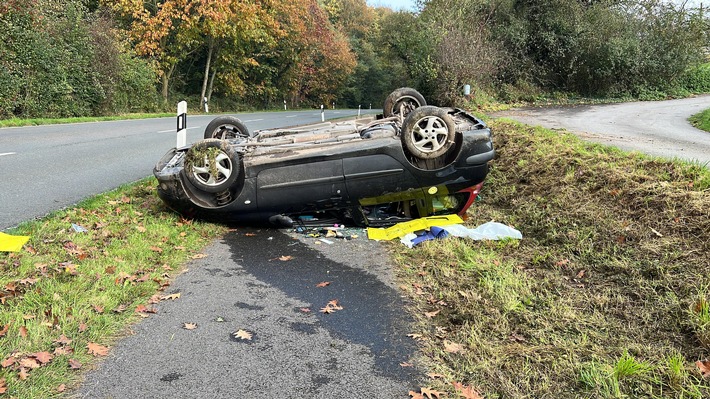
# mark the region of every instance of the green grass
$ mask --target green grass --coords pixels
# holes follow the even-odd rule
[[[8,388],[4,396],[22,398],[57,397],[59,385],[72,386],[80,377],[81,370],[89,369],[98,359],[87,352],[89,342],[108,347],[142,316],[135,311],[139,305],[151,307],[156,294],[165,295],[170,292],[169,284],[172,277],[207,244],[226,229],[220,226],[182,219],[166,209],[155,193],[156,180],[151,178],[90,199],[69,210],[61,211],[40,220],[23,224],[7,233],[32,236],[20,253],[0,253],[0,329],[9,326],[5,336],[0,339],[0,362],[15,358],[15,364],[0,369],[0,382],[4,379]],[[35,364],[33,355],[43,351],[55,355],[48,363],[33,369],[27,365]],[[69,369],[70,358],[84,364],[80,370]],[[79,234],[71,228],[72,223],[85,227],[89,232]],[[29,374],[25,380],[20,379],[23,373]],[[62,335],[72,342],[62,342]]]
[[[690,122],[696,127],[703,130],[710,132],[710,108],[701,112],[690,117]]]
[[[694,363],[710,356],[710,262],[707,257],[710,252],[710,171],[700,165],[654,159],[580,141],[572,135],[500,121],[491,122],[498,152],[480,199],[468,214],[472,226],[494,219],[522,230],[522,241],[478,242],[456,239],[425,243],[411,250],[391,246],[419,322],[413,333],[422,334],[420,366],[443,377],[430,380],[430,387],[453,394],[452,382],[473,386],[486,398],[710,398],[710,382],[703,379]],[[444,341],[463,345],[464,351],[447,352]],[[423,313],[440,310],[432,319]]]
[[[56,118],[17,119],[10,119],[0,120],[0,128],[9,127],[35,126],[40,125],[77,123],[94,122],[120,120],[143,119],[175,116],[175,113],[153,113],[149,114],[145,113],[138,113],[136,114],[129,114],[112,116],[90,117]]]

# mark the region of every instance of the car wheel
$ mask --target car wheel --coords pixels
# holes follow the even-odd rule
[[[414,110],[407,116],[403,122],[400,134],[403,144],[410,153],[415,157],[421,159],[431,159],[439,157],[445,154],[455,143],[455,123],[445,110],[434,106],[424,106]]]
[[[241,137],[248,138],[250,134],[247,128],[238,118],[229,116],[219,116],[211,121],[207,126],[204,133],[204,139],[213,139],[213,138],[225,140]]]
[[[217,139],[207,139],[196,143],[187,151],[183,171],[188,179],[194,186],[203,191],[211,193],[218,193],[228,190],[237,178],[240,170],[240,161],[239,154],[224,141]]]
[[[399,115],[405,117],[413,110],[419,107],[427,105],[423,96],[417,91],[411,88],[400,88],[391,93],[384,102],[383,111],[385,117],[389,117]]]

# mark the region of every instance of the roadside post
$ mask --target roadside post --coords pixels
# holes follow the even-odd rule
[[[358,105],[358,118],[360,118],[361,114],[361,105]]]
[[[209,113],[208,106],[208,102],[207,97],[203,97],[203,101],[204,109],[205,113]]]
[[[186,146],[187,114],[187,101],[182,101],[178,103],[177,110],[177,139],[176,148],[180,148]]]
[[[324,112],[324,105],[321,105],[321,121],[323,122],[325,121]]]
[[[287,109],[287,105],[286,100],[283,100],[284,110],[285,112]]]

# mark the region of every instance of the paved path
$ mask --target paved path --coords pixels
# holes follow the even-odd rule
[[[691,98],[665,101],[641,102],[601,105],[588,105],[565,107],[542,107],[517,109],[495,113],[493,117],[506,117],[526,124],[542,126],[553,129],[566,129],[587,140],[618,147],[625,150],[635,150],[656,156],[698,161],[703,164],[710,164],[710,133],[695,128],[686,120],[692,115],[710,108],[710,94]]]
[[[189,271],[179,276],[167,293],[180,292],[180,299],[160,303],[156,314],[133,327],[134,334],[120,341],[97,371],[91,373],[74,397],[107,399],[130,398],[324,398],[409,398],[408,391],[417,389],[415,369],[402,366],[415,352],[403,304],[389,274],[391,270],[379,244],[362,238],[347,242],[338,240],[332,245],[319,245],[324,253],[314,250],[313,240],[271,229],[257,230],[240,228],[205,250],[209,257],[189,263]],[[324,315],[318,310],[336,298],[344,309]],[[240,329],[254,333],[251,342],[234,339],[230,334]],[[181,327],[186,322],[198,324],[196,330],[186,330]],[[315,286],[324,280],[332,284],[321,289]],[[291,261],[279,261],[280,256],[293,256]]]

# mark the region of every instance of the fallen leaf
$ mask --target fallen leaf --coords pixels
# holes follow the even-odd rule
[[[44,351],[42,352],[38,352],[32,355],[37,360],[43,365],[49,363],[54,357],[53,355],[48,352]]]
[[[0,394],[4,394],[7,390],[7,385],[6,380],[5,378],[1,378],[0,381]]]
[[[33,369],[38,368],[41,366],[40,362],[36,359],[32,357],[26,357],[28,358],[21,359],[19,363],[21,368]]]
[[[576,276],[577,279],[581,279],[585,276],[586,270],[582,269],[583,270],[580,270]]]
[[[82,367],[82,363],[81,363],[75,359],[69,359],[68,362],[70,369],[75,370],[79,369]]]
[[[460,344],[454,343],[450,341],[446,340],[444,342],[444,348],[446,352],[453,353],[457,353],[463,350],[465,348]]]
[[[441,392],[436,391],[430,388],[422,387],[420,392],[428,398],[431,399],[434,397],[439,398],[441,394]]]
[[[163,249],[159,247],[155,246],[152,246],[151,245],[150,250],[155,252],[162,253],[163,251]]]
[[[104,273],[108,275],[113,274],[115,273],[116,269],[116,267],[114,266],[110,266],[105,269]]]
[[[293,259],[293,256],[289,255],[285,256],[280,256],[278,259],[281,261],[289,261]]]
[[[331,307],[326,306],[326,307],[320,309],[320,312],[326,314],[330,314],[335,312],[336,310]]]
[[[304,313],[310,313],[311,311],[311,309],[309,308],[300,308],[300,311]]]
[[[87,329],[87,325],[85,323],[81,322],[79,325],[78,330],[79,328],[79,332],[83,332]]]
[[[161,300],[174,300],[180,298],[181,294],[182,293],[174,293],[164,296],[160,297]]]
[[[192,256],[192,259],[200,259],[205,258],[209,255],[203,253],[199,253]]]
[[[104,312],[104,307],[100,305],[93,305],[92,307],[96,312],[101,314],[102,313]]]
[[[420,393],[415,392],[413,391],[409,391],[409,395],[411,398],[412,399],[424,399],[424,396]]]
[[[5,368],[12,366],[17,360],[17,358],[13,356],[9,356],[9,357],[0,362],[0,367],[1,365],[4,369]]]
[[[27,328],[25,326],[21,326],[19,329],[19,334],[22,338],[26,338],[28,333]]]
[[[136,227],[137,230],[142,233],[144,233],[148,230],[143,226],[140,225]]]
[[[241,329],[232,334],[234,337],[239,339],[246,340],[252,340],[253,334],[247,331]]]
[[[403,362],[399,364],[401,367],[413,367],[413,364],[408,362]]]
[[[67,345],[71,344],[72,340],[67,337],[63,334],[56,340],[52,342],[59,345]]]
[[[339,305],[339,301],[336,299],[332,299],[334,300],[329,301],[327,305],[328,306],[330,306],[336,309],[336,310],[340,310],[344,309],[340,306]]]
[[[127,308],[128,307],[124,304],[120,304],[120,305],[113,309],[112,311],[115,313],[120,313],[124,312]]]
[[[197,328],[197,324],[195,323],[184,323],[183,326],[184,329],[189,330],[193,330]]]
[[[26,368],[22,367],[23,368],[20,368],[18,375],[21,381],[22,380],[28,380],[26,379],[30,376],[29,375]]]
[[[321,288],[328,286],[332,283],[331,282],[323,281],[325,282],[321,282],[317,284],[316,283],[316,287]]]
[[[704,378],[710,378],[710,360],[705,359],[707,360],[700,361],[696,361],[696,364],[701,374]]]
[[[6,335],[8,331],[10,326],[13,323],[9,323],[5,325],[4,326],[1,330],[0,328],[0,338],[5,336]]]
[[[90,355],[91,354],[95,356],[105,356],[108,354],[109,348],[106,347],[95,343],[90,342],[87,344],[87,348]]]
[[[245,236],[250,237],[256,236],[258,234],[252,233],[246,233]]]
[[[60,384],[56,389],[57,392],[61,393],[65,391],[66,389],[66,385],[64,384]]]
[[[440,314],[440,310],[436,310],[436,311],[429,312],[425,312],[424,314],[427,318],[431,318],[435,317],[439,312]]]
[[[144,305],[141,304],[136,307],[135,312],[140,313],[157,313],[157,310],[154,308],[149,308]]]
[[[55,348],[54,352],[53,352],[55,356],[58,356],[69,355],[73,353],[73,349],[72,348],[67,346],[62,346],[64,347],[59,347]]]
[[[472,386],[467,386],[462,384],[458,382],[454,382],[453,384],[459,396],[460,396],[466,399],[483,399],[481,395],[475,390],[474,390]]]
[[[423,335],[422,334],[410,333],[412,334],[407,334],[407,336],[413,339],[418,340],[422,339],[423,337]]]

